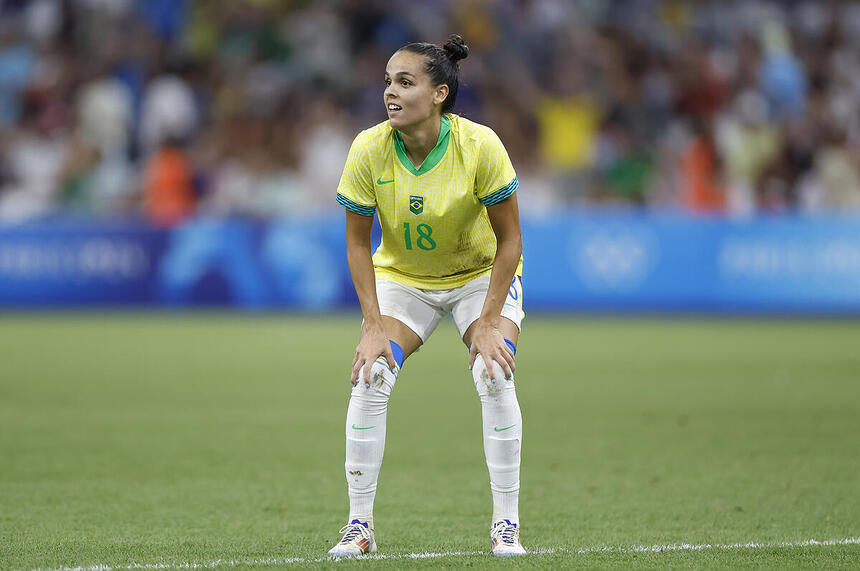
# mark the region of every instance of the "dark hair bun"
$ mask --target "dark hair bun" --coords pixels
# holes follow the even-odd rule
[[[443,46],[444,52],[451,61],[456,62],[467,57],[469,52],[469,49],[460,35],[451,34]]]

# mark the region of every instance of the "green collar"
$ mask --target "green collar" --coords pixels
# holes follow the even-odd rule
[[[423,161],[420,167],[416,168],[408,157],[406,151],[401,134],[395,128],[394,133],[395,150],[398,158],[403,166],[414,175],[419,176],[429,171],[439,163],[445,154],[447,149],[450,137],[450,119],[442,114],[439,137],[435,146]]]

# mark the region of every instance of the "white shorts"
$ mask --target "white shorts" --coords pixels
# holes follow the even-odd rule
[[[480,317],[490,281],[489,275],[477,278],[462,286],[446,290],[426,290],[413,287],[389,280],[377,280],[376,285],[381,314],[395,318],[405,324],[421,338],[422,342],[426,342],[443,317],[451,313],[461,338],[472,323]],[[510,319],[520,328],[524,313],[522,307],[523,291],[521,277],[515,276],[511,284],[500,316]]]

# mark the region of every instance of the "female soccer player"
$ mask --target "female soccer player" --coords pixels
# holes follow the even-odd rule
[[[470,349],[469,365],[482,406],[484,446],[494,504],[490,531],[493,555],[517,555],[526,553],[519,540],[518,501],[522,419],[514,388],[515,351],[522,319],[522,245],[516,194],[518,181],[504,146],[492,130],[451,113],[457,96],[459,61],[469,53],[461,37],[453,34],[442,47],[428,43],[410,43],[393,54],[386,66],[384,100],[389,119],[361,133],[354,139],[337,192],[337,201],[346,208],[347,259],[364,319],[350,377],[353,386],[346,419],[346,473],[351,511],[341,540],[328,552],[336,557],[376,552],[372,511],[385,442],[387,402],[405,359],[427,341],[442,317],[451,313],[464,342]],[[376,211],[382,230],[382,243],[371,256],[371,226]]]

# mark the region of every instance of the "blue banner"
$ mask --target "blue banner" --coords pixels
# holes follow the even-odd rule
[[[26,306],[57,306],[148,304],[156,301],[153,295],[156,270],[165,247],[165,233],[137,224],[116,224],[62,221],[57,222],[0,228],[0,305],[5,307]]]
[[[860,313],[860,222],[847,218],[779,218],[742,221],[622,214],[568,213],[547,219],[523,219],[525,311],[683,311]],[[252,309],[277,308],[318,311],[357,306],[345,258],[343,215],[306,220],[285,220],[256,223],[245,220],[197,219],[173,230],[159,230],[137,223],[59,222],[0,228],[0,307],[29,307],[120,305],[167,307],[226,305]],[[380,235],[375,227],[374,244]]]
[[[860,312],[860,221],[840,218],[814,219],[781,218],[732,221],[714,219],[584,214],[568,215],[524,225],[525,295],[529,307],[547,309],[743,311],[828,312]]]

